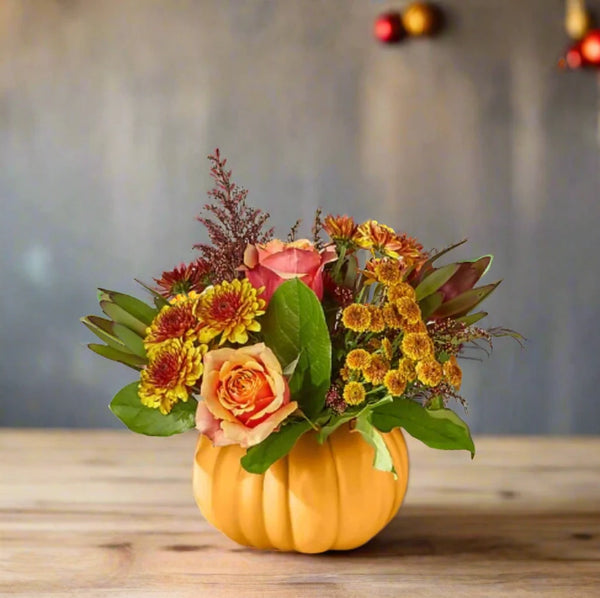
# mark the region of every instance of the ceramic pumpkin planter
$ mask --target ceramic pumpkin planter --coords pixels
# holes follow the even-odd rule
[[[245,451],[236,445],[215,448],[205,436],[199,435],[193,470],[193,490],[195,499],[202,513],[211,524],[237,543],[258,548],[307,553],[319,553],[329,550],[349,550],[363,545],[385,527],[396,514],[405,495],[408,479],[408,456],[405,441],[399,428],[383,436],[394,463],[397,479],[390,473],[376,470],[373,466],[373,449],[346,424],[340,427],[320,446],[313,432],[306,433],[297,442],[289,454],[275,463],[263,475],[247,473],[239,462]]]

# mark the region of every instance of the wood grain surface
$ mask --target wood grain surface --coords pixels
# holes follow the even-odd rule
[[[54,597],[250,597],[418,597],[441,596],[480,597],[519,596],[589,598],[600,596],[600,438],[476,438],[478,454],[472,463],[467,454],[431,450],[410,439],[411,474],[407,499],[397,518],[375,539],[359,550],[315,556],[261,552],[237,546],[207,524],[195,506],[191,490],[191,468],[196,434],[190,433],[171,439],[154,439],[118,431],[0,430],[0,595]]]

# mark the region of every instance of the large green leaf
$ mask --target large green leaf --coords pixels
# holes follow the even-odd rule
[[[303,412],[310,418],[314,418],[323,408],[326,392],[330,386],[331,364],[331,342],[322,306],[313,291],[297,278],[281,284],[271,298],[266,312],[261,321],[261,329],[265,342],[273,351],[284,369],[297,359],[297,363],[289,383],[292,398],[297,401]]]
[[[251,473],[262,474],[274,463],[279,459],[283,457],[291,450],[298,438],[311,428],[311,424],[305,420],[300,420],[282,426],[279,431],[271,433],[267,438],[260,443],[248,449],[246,454],[241,460],[241,464],[245,470]]]
[[[150,306],[137,298],[121,293],[104,289],[99,289],[103,295],[101,300],[107,300],[119,306],[133,317],[147,325],[150,325],[157,313],[157,309]]]
[[[461,317],[456,319],[457,322],[461,322],[468,326],[472,325],[482,319],[488,315],[488,312],[482,312],[478,312]]]
[[[129,352],[119,350],[109,346],[93,343],[87,345],[90,350],[110,360],[122,363],[134,369],[139,370],[148,363],[147,359],[140,357]]]
[[[138,382],[133,382],[122,389],[117,393],[110,404],[111,411],[132,431],[151,436],[169,436],[187,431],[195,426],[195,417],[197,401],[190,397],[187,402],[180,402],[175,405],[169,414],[165,415],[161,414],[159,410],[148,407],[141,403],[138,393]]]
[[[458,263],[452,263],[438,269],[434,270],[422,280],[422,282],[415,288],[416,300],[419,301],[433,294],[449,280],[456,272],[460,266]]]
[[[382,432],[387,432],[397,427],[402,427],[411,435],[433,448],[457,450],[467,450],[474,456],[475,450],[472,438],[467,424],[451,410],[446,408],[431,410],[426,409],[414,401],[407,399],[396,399],[391,403],[382,406],[371,412],[371,423]]]
[[[362,435],[363,439],[371,445],[374,449],[374,456],[373,467],[379,470],[389,472],[396,474],[392,458],[388,448],[384,440],[379,431],[375,428],[371,422],[372,413],[367,413],[362,416],[358,417],[356,421],[356,430]]]

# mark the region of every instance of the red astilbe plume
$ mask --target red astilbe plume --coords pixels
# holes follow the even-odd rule
[[[230,281],[243,275],[237,268],[243,263],[244,252],[248,244],[265,243],[273,237],[273,228],[263,232],[263,227],[269,218],[269,214],[245,205],[248,192],[231,181],[231,171],[225,169],[226,159],[221,159],[219,149],[215,149],[214,155],[207,156],[212,165],[210,174],[217,185],[207,195],[216,201],[203,207],[208,214],[197,218],[207,229],[211,244],[200,243],[193,246],[201,252],[203,259],[210,263],[215,282],[226,280]],[[211,213],[215,218],[210,218]]]

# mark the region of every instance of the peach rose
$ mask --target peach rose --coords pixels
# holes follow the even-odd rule
[[[302,239],[287,243],[276,239],[264,244],[248,245],[244,254],[244,264],[243,268],[249,281],[256,288],[265,287],[263,297],[268,301],[280,284],[289,279],[298,278],[313,290],[320,300],[323,294],[323,271],[326,264],[337,259],[337,253],[333,246],[325,247],[322,251],[318,251],[310,241]]]
[[[272,351],[263,342],[254,345],[237,348],[225,348],[209,351],[204,357],[204,371],[200,392],[203,401],[199,402],[196,414],[196,426],[198,430],[208,436],[215,446],[224,446],[230,444],[238,444],[245,448],[258,444],[263,440],[297,409],[297,402],[290,402],[288,384],[282,373],[281,366]]]

